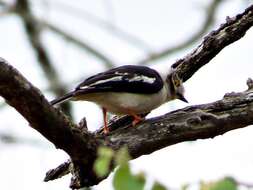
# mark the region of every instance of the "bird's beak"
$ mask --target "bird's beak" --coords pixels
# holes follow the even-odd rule
[[[180,95],[179,94],[178,99],[187,103],[188,103],[187,99],[182,95]]]

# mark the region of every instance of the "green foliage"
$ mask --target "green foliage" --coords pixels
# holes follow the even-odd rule
[[[229,177],[226,177],[222,179],[215,182],[203,183],[202,181],[200,188],[200,190],[237,190],[238,188],[237,189],[237,184],[235,180],[233,178]]]
[[[143,190],[146,182],[146,177],[144,173],[133,174],[130,168],[129,161],[131,158],[128,152],[127,148],[122,148],[116,152],[109,148],[101,147],[98,151],[98,157],[94,164],[94,170],[99,177],[103,177],[109,174],[111,163],[114,161],[118,167],[115,172],[113,179],[113,184],[114,190]],[[226,177],[217,181],[207,182],[201,182],[199,190],[237,190],[238,186],[237,182],[231,177]],[[167,190],[166,187],[158,182],[155,182],[150,190]],[[186,184],[181,187],[181,190],[185,190],[189,189],[190,184]]]
[[[113,181],[113,185],[115,190],[142,190],[144,189],[145,181],[145,176],[142,174],[133,175],[131,172],[130,167],[128,162],[130,159],[130,157],[126,148],[123,148],[118,151],[118,152],[115,159],[116,162],[119,166],[114,175]]]
[[[128,162],[131,158],[128,152],[128,149],[125,147],[124,147],[120,149],[117,153],[115,158],[116,164],[121,166],[122,165],[127,164]]]
[[[119,167],[116,171],[113,180],[113,185],[115,190],[143,190],[144,188],[145,182],[145,178],[142,177],[144,176],[137,175],[133,175],[130,170],[129,164],[127,163],[124,164],[119,166]]]
[[[102,177],[106,176],[109,172],[110,164],[112,160],[114,153],[114,151],[112,149],[104,147],[100,147],[98,150],[98,157],[95,162],[94,165],[94,170],[98,176],[98,177]]]
[[[160,182],[155,182],[151,190],[166,190],[166,187],[159,183]]]
[[[181,190],[187,190],[189,188],[189,184],[184,184],[181,186]]]

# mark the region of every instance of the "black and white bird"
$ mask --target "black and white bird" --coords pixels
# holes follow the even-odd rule
[[[69,100],[75,100],[73,101],[81,100],[93,102],[102,107],[104,122],[104,133],[108,133],[109,131],[107,124],[107,111],[119,115],[130,115],[134,117],[133,125],[135,125],[144,119],[137,115],[147,113],[168,101],[175,99],[179,99],[185,102],[188,102],[184,97],[184,88],[181,80],[173,72],[163,79],[157,71],[145,66],[129,65],[125,65],[97,74],[86,79],[71,92],[55,100],[51,101],[51,105],[59,104]]]

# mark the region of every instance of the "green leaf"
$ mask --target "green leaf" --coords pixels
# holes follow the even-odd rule
[[[184,184],[181,186],[181,190],[187,190],[189,188],[189,184]]]
[[[103,177],[107,175],[108,174],[110,161],[107,159],[97,159],[94,164],[94,170],[96,173],[98,177]]]
[[[104,147],[100,147],[98,150],[98,157],[95,161],[93,168],[98,177],[102,177],[106,176],[109,172],[109,169],[112,158],[114,153],[112,149]]]
[[[99,147],[98,152],[98,156],[103,157],[112,158],[114,153],[115,152],[111,149],[107,147]]]
[[[200,186],[200,190],[237,190],[238,188],[237,189],[237,184],[235,180],[233,178],[229,177],[226,177],[222,179],[215,182],[211,182],[207,183],[201,182]]]
[[[227,177],[223,179],[218,181],[211,186],[209,190],[237,190],[237,184],[234,179],[230,177]]]
[[[160,182],[155,182],[152,188],[152,190],[166,190],[166,187],[159,183]]]
[[[118,151],[115,159],[116,163],[116,164],[120,165],[124,165],[125,164],[131,159],[129,154],[128,151],[127,147],[124,147],[122,148]]]
[[[113,185],[115,190],[143,190],[144,188],[145,183],[145,179],[144,178],[139,176],[139,175],[134,176],[132,175],[130,170],[128,162],[124,164],[120,165],[118,169],[116,171],[113,180]]]

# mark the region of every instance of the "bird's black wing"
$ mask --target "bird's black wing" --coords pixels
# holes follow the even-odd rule
[[[110,92],[123,92],[143,94],[150,94],[155,93],[162,89],[163,85],[163,81],[160,75],[154,70],[148,67],[142,66],[127,65],[119,67],[100,73],[88,78],[79,85],[77,86],[76,91],[81,93]]]

